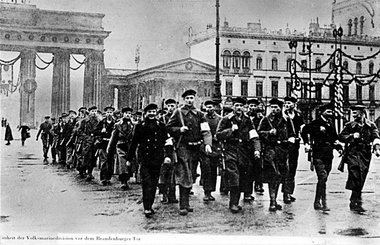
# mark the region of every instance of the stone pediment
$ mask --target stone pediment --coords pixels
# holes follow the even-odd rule
[[[169,63],[164,64],[156,68],[159,70],[178,72],[201,72],[199,73],[206,72],[215,72],[215,66],[196,60],[192,58],[188,58],[180,60]]]

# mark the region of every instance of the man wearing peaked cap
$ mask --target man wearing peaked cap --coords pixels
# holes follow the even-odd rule
[[[50,116],[46,115],[48,116],[43,117],[46,119],[50,119]]]
[[[374,123],[370,121],[366,118],[365,107],[364,105],[355,105],[351,107],[353,120],[347,123],[340,134],[339,139],[346,144],[346,149],[343,157],[342,158],[343,164],[347,164],[348,168],[348,177],[345,188],[352,191],[349,206],[352,211],[361,213],[366,210],[362,207],[362,191],[370,166],[373,151],[378,158],[380,155],[380,140],[379,131]],[[339,170],[343,171],[344,166]]]
[[[281,108],[283,106],[284,102],[276,98],[272,98],[269,102],[270,105],[277,105]]]
[[[131,112],[134,110],[132,108],[128,107],[123,107],[121,111],[123,113],[127,112]]]
[[[172,104],[177,104],[176,100],[175,100],[171,98],[170,98],[166,100],[165,101],[165,105]]]
[[[334,126],[333,113],[333,106],[331,102],[320,107],[321,114],[319,117],[303,127],[301,135],[305,145],[305,151],[309,151],[311,146],[313,155],[308,159],[311,163],[311,169],[315,169],[318,181],[317,183],[314,202],[314,209],[317,210],[329,211],[330,210],[327,206],[326,191],[328,177],[332,167],[333,157],[334,159],[333,150],[335,149],[341,152],[341,147],[338,143],[338,136]]]
[[[115,108],[111,106],[106,106],[104,109],[104,111],[111,110],[112,112],[115,111]]]
[[[187,90],[183,93],[181,97],[184,98],[185,98],[185,97],[190,95],[194,96],[198,93],[194,90],[192,89],[188,89],[190,90]]]
[[[297,102],[297,98],[296,98],[292,96],[286,96],[284,99],[285,103],[287,101],[293,102],[291,103],[296,103]]]
[[[211,105],[215,106],[216,104],[216,102],[212,100],[208,100],[204,102],[204,106]]]
[[[250,105],[252,104],[257,106],[258,104],[259,106],[259,100],[255,98],[247,100],[247,104]]]
[[[88,108],[88,111],[95,110],[97,111],[98,110],[97,106],[92,106]]]
[[[233,99],[233,104],[239,103],[243,105],[246,105],[246,100],[244,98],[240,97],[237,97]]]
[[[38,141],[39,136],[41,133],[41,138],[43,145],[43,151],[44,161],[43,159],[44,164],[48,164],[48,159],[47,161],[48,156],[47,156],[49,148],[49,143],[51,135],[52,124],[49,122],[50,116],[45,116],[45,120],[44,122],[40,124],[40,127],[36,137],[36,141]]]
[[[152,103],[150,104],[148,104],[144,109],[144,113],[145,113],[150,110],[157,110],[158,108],[158,106],[156,104]]]

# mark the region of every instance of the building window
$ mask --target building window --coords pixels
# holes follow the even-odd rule
[[[231,64],[231,52],[227,50],[226,49],[223,53],[222,58],[223,56],[223,68],[230,68]]]
[[[239,51],[235,51],[233,54],[233,68],[235,69],[239,69],[240,67],[240,62],[241,56]]]
[[[292,94],[292,85],[290,81],[289,80],[286,84],[286,96],[291,96]]]
[[[346,59],[343,63],[343,68],[347,70],[348,70],[348,62]]]
[[[322,60],[318,59],[316,61],[315,67],[316,65],[316,70],[317,72],[321,72],[321,61]]]
[[[307,70],[307,60],[301,60],[301,71],[306,72]]]
[[[364,25],[364,16],[361,16],[360,19],[360,34],[363,34],[364,32],[364,27],[363,29]]]
[[[362,74],[362,66],[360,62],[357,62],[356,67],[356,73],[358,74]]]
[[[348,36],[351,36],[352,34],[352,19],[349,19],[348,24]]]
[[[316,83],[315,86],[315,96],[317,101],[321,101],[322,99],[322,88],[323,84],[321,83]]]
[[[358,27],[358,18],[355,18],[354,21],[354,35],[357,35]]]
[[[291,70],[291,61],[292,63],[291,58],[288,58],[286,62],[286,70],[290,72]]]
[[[247,51],[246,50],[243,54],[242,60],[243,66],[243,68],[250,68],[250,53]]]
[[[277,71],[278,69],[278,61],[276,57],[273,57],[272,60],[272,70]]]
[[[358,103],[362,103],[362,86],[358,84],[356,84],[356,98]]]
[[[261,57],[257,57],[256,62],[256,69],[258,70],[262,70],[262,58]]]
[[[232,80],[226,80],[226,94],[227,96],[231,96],[232,94]]]
[[[263,83],[262,81],[258,81],[256,84],[256,97],[262,97],[263,95]]]
[[[371,101],[375,101],[375,85],[373,84],[372,83],[369,87],[369,100]]]
[[[272,81],[272,97],[278,97],[278,81]]]
[[[248,80],[244,79],[245,80],[241,80],[241,96],[245,96],[246,98],[248,95]]]
[[[371,61],[369,64],[369,74],[373,74],[374,68],[374,63]]]
[[[349,85],[347,84],[343,84],[343,92],[342,90],[343,94],[343,100],[347,102],[349,101]]]

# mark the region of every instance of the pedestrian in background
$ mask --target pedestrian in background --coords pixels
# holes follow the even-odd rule
[[[26,139],[31,137],[30,134],[29,130],[31,129],[25,124],[27,123],[23,123],[19,128],[19,131],[21,131],[21,136],[22,146],[24,146],[25,142]]]
[[[36,141],[38,141],[39,136],[41,135],[41,139],[43,144],[43,154],[44,160],[42,161],[46,164],[48,164],[48,159],[47,161],[48,156],[47,156],[49,149],[50,145],[49,145],[51,134],[52,125],[50,122],[50,116],[45,116],[45,120],[42,124],[41,122],[40,128],[38,132],[36,137]]]
[[[7,121],[6,123],[6,127],[5,136],[5,140],[7,141],[6,145],[10,145],[11,143],[9,142],[13,140],[13,138],[12,131],[10,127],[10,125]]]

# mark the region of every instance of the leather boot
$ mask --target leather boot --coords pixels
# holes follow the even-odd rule
[[[275,190],[274,188],[275,194],[275,205],[277,210],[282,210],[282,206],[278,204],[277,203],[277,197],[279,189],[280,184],[279,182],[275,184]]]
[[[270,202],[269,211],[275,212],[277,210],[276,205],[276,198],[275,187],[273,183],[268,183],[269,194],[270,198]]]
[[[319,184],[317,184],[316,189],[316,191],[314,203],[314,209],[317,210],[321,210],[322,208],[322,206],[320,202],[321,198],[321,192],[320,188],[321,189]]]
[[[180,199],[179,202],[179,214],[182,215],[187,215],[188,213],[187,208],[186,210],[187,204],[186,195],[188,196],[187,190],[185,189],[188,189],[181,186],[179,186]]]
[[[290,198],[290,194],[286,193],[284,193],[283,196],[283,200],[285,204],[290,204],[292,202]]]
[[[231,188],[230,192],[230,196],[229,209],[230,209],[232,213],[238,213],[241,209],[241,207],[239,207],[240,191],[238,187],[233,187],[235,188]]]
[[[352,194],[350,200],[350,208],[352,211],[361,212],[365,212],[366,210],[362,207],[361,192],[353,191],[352,190]]]
[[[178,203],[178,200],[176,198],[175,190],[176,192],[175,185],[174,187],[172,186],[170,187],[169,188],[168,199],[168,203]]]

